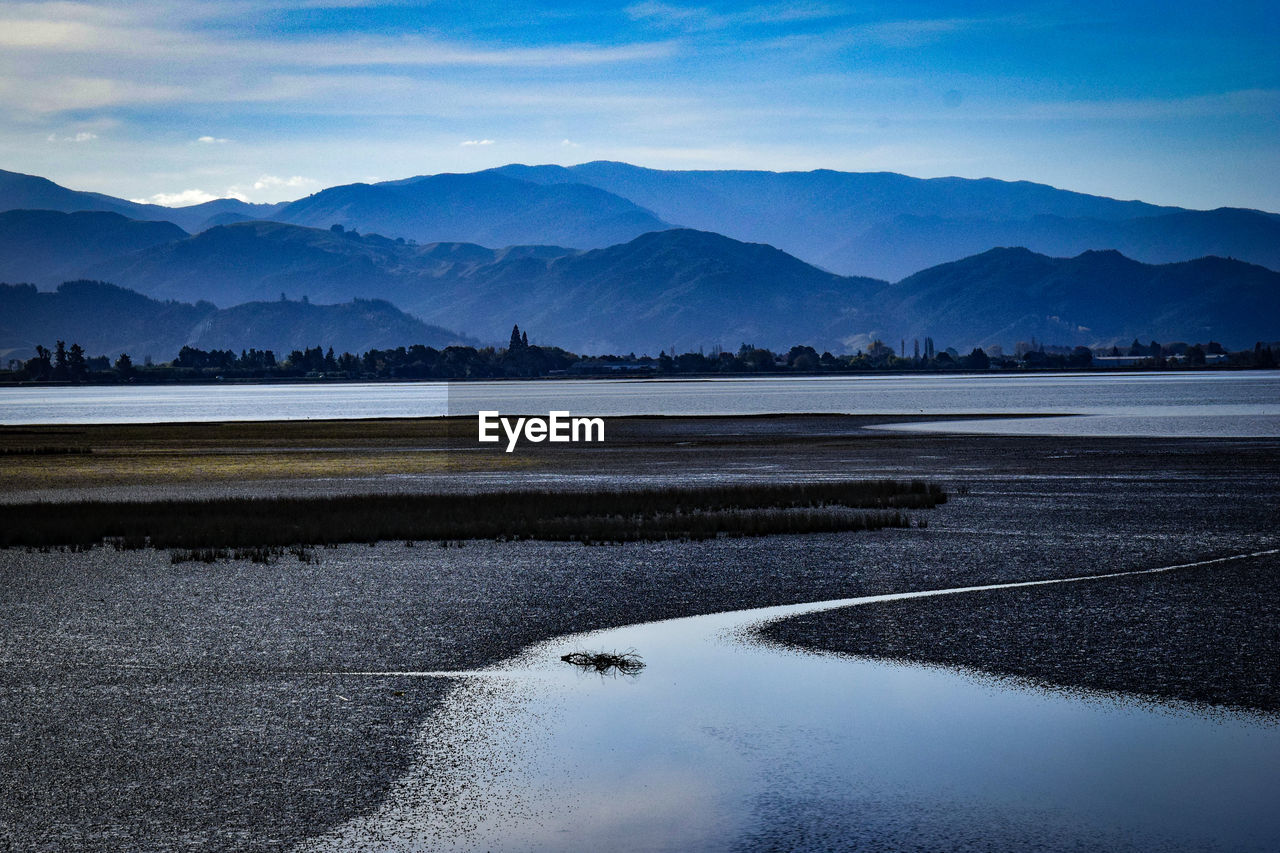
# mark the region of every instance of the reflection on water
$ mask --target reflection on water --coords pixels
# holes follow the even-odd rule
[[[981,681],[950,670],[791,652],[741,641],[747,627],[798,612],[949,592],[940,591],[755,610],[645,624],[538,644],[508,665],[465,680],[421,733],[417,765],[381,809],[301,848],[309,850],[730,850],[747,840],[785,839],[784,849],[852,848],[989,849],[1280,850],[1280,815],[1273,802],[1280,785],[1280,726],[1267,719],[1045,693]],[[637,679],[600,679],[562,665],[560,655],[585,646],[639,649],[647,666]]]
[[[342,383],[320,384],[0,388],[0,424],[126,423],[434,416],[443,414],[472,415],[481,409],[513,414],[538,414],[560,409],[583,415],[741,415],[786,413],[897,414],[1088,414],[1102,417],[1059,420],[1024,427],[1064,434],[1215,435],[1280,436],[1280,371],[1257,372],[910,376],[868,377],[763,377],[687,380],[573,380],[447,383]]]

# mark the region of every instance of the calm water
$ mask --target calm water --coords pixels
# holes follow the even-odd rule
[[[943,590],[744,611],[638,625],[539,644],[506,665],[469,675],[421,733],[416,765],[377,812],[357,819],[303,850],[697,850],[731,850],[747,839],[768,849],[896,849],[1195,850],[1272,851],[1280,849],[1280,812],[1274,806],[1280,783],[1280,727],[1262,718],[1240,715],[1207,716],[1187,707],[1146,706],[1116,697],[1076,697],[979,680],[954,671],[788,651],[743,641],[745,628],[798,613],[968,590]],[[558,660],[567,651],[632,649],[642,654],[648,666],[636,679],[585,676]]]
[[[483,409],[529,414],[560,410],[597,415],[713,415],[791,413],[902,414],[956,415],[961,414],[1030,414],[1083,415],[1087,417],[1009,420],[930,427],[935,429],[1014,433],[1144,435],[1280,436],[1280,371],[1239,373],[1160,373],[1101,375],[825,377],[686,380],[590,380],[456,383],[367,383],[299,385],[219,385],[162,387],[0,388],[0,424],[46,424],[176,422],[469,415]]]

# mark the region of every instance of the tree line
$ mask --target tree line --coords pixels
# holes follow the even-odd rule
[[[7,379],[21,381],[192,381],[213,379],[294,378],[368,379],[473,379],[584,375],[811,373],[1017,369],[1087,369],[1098,366],[1095,358],[1127,357],[1127,366],[1156,368],[1205,366],[1210,357],[1223,366],[1241,368],[1274,368],[1278,362],[1271,345],[1259,343],[1251,350],[1229,352],[1219,344],[1143,344],[1135,339],[1128,348],[1113,347],[1095,352],[1086,347],[1053,347],[1032,341],[1018,343],[1013,354],[1005,354],[1001,347],[973,348],[968,354],[936,347],[932,339],[916,340],[909,355],[905,339],[897,350],[878,340],[852,354],[837,355],[802,344],[780,352],[743,343],[736,352],[725,351],[672,353],[581,356],[558,347],[534,345],[516,325],[506,348],[453,346],[438,349],[423,345],[369,350],[360,355],[317,346],[293,350],[280,359],[273,350],[205,350],[185,345],[171,362],[138,366],[126,352],[112,361],[105,356],[88,357],[80,344],[57,341],[53,350],[38,344],[35,357],[21,362],[11,361]]]

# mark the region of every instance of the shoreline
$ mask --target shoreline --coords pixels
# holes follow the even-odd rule
[[[1040,376],[1148,374],[1209,374],[1280,369],[1253,365],[1223,365],[1176,366],[1163,368],[1151,366],[1038,368],[1032,367],[977,369],[956,367],[951,369],[901,369],[799,372],[788,370],[733,373],[673,373],[630,371],[603,373],[548,374],[543,376],[455,377],[430,378],[372,377],[239,377],[161,378],[139,382],[134,378],[111,381],[36,380],[0,380],[0,388],[105,387],[138,387],[248,385],[381,384],[460,384],[520,382],[605,381],[698,381],[793,378],[798,379],[830,378],[937,376]]]

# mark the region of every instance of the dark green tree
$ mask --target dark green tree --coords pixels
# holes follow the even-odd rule
[[[85,378],[87,374],[87,369],[85,353],[82,347],[77,343],[73,343],[69,349],[67,355],[67,367],[70,378],[77,381]]]
[[[67,361],[67,354],[65,341],[61,340],[57,340],[55,344],[55,349],[53,359],[53,378],[57,380],[66,380],[69,376]]]
[[[1089,348],[1082,346],[1076,346],[1067,360],[1067,366],[1075,368],[1089,368],[1092,364],[1093,356],[1092,352]]]
[[[968,369],[981,370],[987,370],[990,366],[990,359],[982,348],[974,348],[969,355],[965,356],[962,361],[962,365]]]

